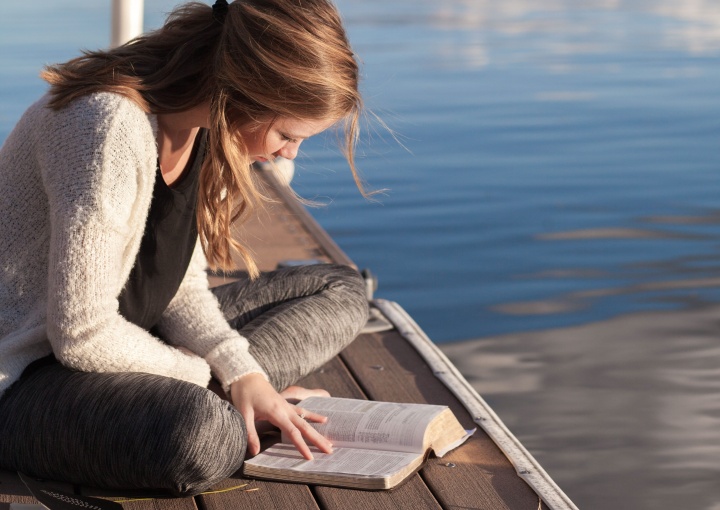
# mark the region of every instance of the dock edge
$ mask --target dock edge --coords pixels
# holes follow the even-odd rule
[[[415,349],[426,362],[434,374],[460,401],[472,416],[475,423],[484,430],[512,463],[518,475],[525,480],[551,510],[579,510],[576,506],[514,435],[447,357],[431,340],[403,308],[396,302],[375,298],[371,303],[379,309],[398,331]]]

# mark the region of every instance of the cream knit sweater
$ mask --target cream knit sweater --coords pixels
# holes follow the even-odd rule
[[[199,356],[189,356],[122,318],[118,310],[118,297],[128,277],[140,245],[150,204],[158,157],[155,139],[157,121],[129,100],[115,94],[101,93],[82,97],[57,113],[47,108],[47,95],[28,109],[0,149],[0,396],[20,375],[29,363],[52,352],[61,363],[75,370],[95,372],[145,372],[176,378],[207,386],[212,371],[225,388],[246,373],[265,373],[248,351],[248,341],[227,324],[212,293],[208,290],[204,256],[198,244],[181,287],[160,320],[159,331],[168,342],[191,350]]]

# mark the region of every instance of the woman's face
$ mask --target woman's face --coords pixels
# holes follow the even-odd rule
[[[250,127],[241,128],[240,134],[245,142],[250,158],[254,161],[265,161],[280,157],[292,160],[296,157],[300,145],[304,140],[325,130],[334,124],[335,120],[313,120],[309,121],[285,117],[281,117],[272,122],[268,122],[254,125]]]

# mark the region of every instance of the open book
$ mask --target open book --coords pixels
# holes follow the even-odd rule
[[[439,457],[463,443],[474,431],[466,431],[448,407],[420,404],[403,404],[338,398],[311,397],[297,404],[303,408],[329,417],[325,424],[311,423],[319,432],[333,443],[333,454],[326,454],[311,446],[314,460],[306,461],[287,438],[244,463],[244,475],[275,480],[366,489],[388,489],[396,486],[420,468],[431,449]]]

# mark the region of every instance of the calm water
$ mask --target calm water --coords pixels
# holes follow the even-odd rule
[[[707,0],[602,1],[530,0],[338,0],[355,47],[364,60],[364,89],[368,105],[389,127],[395,136],[370,118],[359,164],[372,188],[389,190],[375,204],[360,199],[329,137],[307,142],[294,183],[298,193],[329,204],[312,212],[360,267],[369,267],[380,277],[378,296],[400,302],[447,353],[581,509],[720,509],[720,65],[720,4]],[[80,49],[107,45],[109,20],[107,1],[57,0],[52,5],[1,3],[0,16],[0,141],[44,85],[35,77],[42,63],[66,60]],[[175,0],[146,0],[146,26],[156,27]]]

